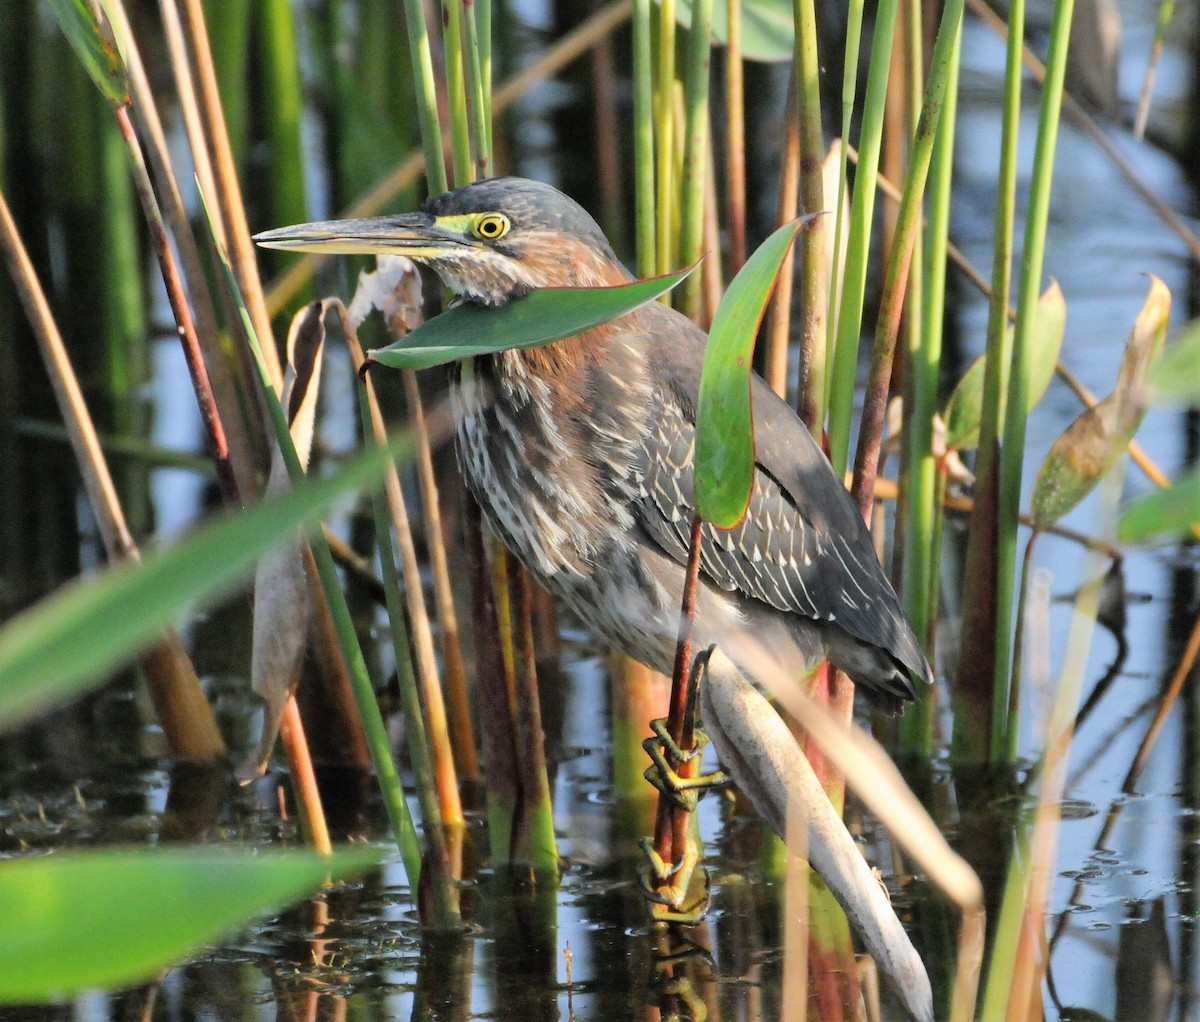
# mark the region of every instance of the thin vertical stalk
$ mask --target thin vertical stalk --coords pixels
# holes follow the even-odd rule
[[[446,173],[430,42],[422,0],[405,0],[404,7],[406,25],[411,55],[415,94],[422,146],[425,159],[425,172],[431,194],[441,194],[447,190],[448,182]]]
[[[657,173],[656,189],[657,239],[655,273],[668,273],[672,265],[674,204],[676,199],[674,187],[674,153],[675,13],[675,0],[660,0],[658,26],[658,71],[655,102],[655,123],[657,144],[655,169]],[[663,296],[662,301],[669,302],[669,296]]]
[[[522,859],[528,862],[537,873],[556,876],[558,868],[558,855],[554,830],[553,810],[545,754],[545,735],[542,727],[532,623],[533,587],[527,569],[518,563],[512,563],[508,574],[515,593],[516,613],[516,675],[515,700],[518,746],[522,786]]]
[[[746,186],[745,141],[744,67],[741,45],[741,25],[742,17],[741,0],[727,0],[727,33],[725,70],[726,74],[727,151],[726,155],[729,222],[729,271],[731,279],[739,271],[746,259]]]
[[[424,600],[422,578],[398,473],[392,467],[384,477],[386,505],[390,513],[390,532],[377,532],[382,554],[391,554],[393,532],[404,576],[408,615],[412,626],[412,643],[405,646],[414,654],[420,697],[415,706],[423,709],[433,779],[436,785],[441,822],[447,827],[459,828],[464,820],[442,691],[440,686],[429,619]],[[385,424],[374,395],[373,386],[368,379],[366,385],[369,402],[365,423],[379,443],[387,436]],[[389,601],[388,614],[394,627],[405,619],[403,605]],[[361,368],[363,361],[362,350],[353,341],[351,349],[356,371]],[[434,805],[422,805],[422,813],[432,826]]]
[[[476,179],[471,147],[469,114],[467,106],[465,61],[463,49],[463,0],[443,0],[443,9],[445,29],[443,36],[445,59],[445,79],[450,125],[454,186],[460,187]]]
[[[685,102],[686,115],[684,139],[683,195],[680,231],[680,259],[689,266],[700,257],[704,233],[704,205],[708,155],[709,121],[708,103],[710,74],[712,15],[712,0],[694,0],[688,39],[689,44]],[[690,274],[678,288],[680,310],[698,323],[701,317],[701,274]]]
[[[795,245],[784,258],[777,276],[777,283],[771,298],[771,314],[763,345],[763,375],[765,380],[779,396],[786,397],[788,348],[790,340],[791,310],[794,285]],[[791,81],[788,89],[784,128],[785,132],[778,193],[776,223],[781,227],[797,216],[800,185],[800,126],[797,111],[797,90]],[[817,434],[819,423],[807,423]]]
[[[492,0],[474,0],[473,8],[477,31],[483,107],[483,123],[485,130],[485,137],[481,141],[481,149],[488,154],[488,170],[494,173],[493,115],[492,87],[493,83],[492,32]]]
[[[203,124],[202,136],[215,176],[216,190],[213,194],[221,220],[225,245],[230,256],[236,280],[257,335],[264,340],[263,355],[274,386],[281,387],[282,373],[265,305],[255,252],[251,241],[239,182],[229,143],[212,63],[211,50],[201,0],[179,0],[183,7],[175,16],[180,19],[192,78],[196,87]],[[160,0],[160,3],[176,7],[177,0]]]
[[[272,221],[276,223],[298,223],[308,219],[301,134],[302,93],[296,31],[291,0],[262,0],[255,7],[258,16],[263,57],[261,75],[264,92],[262,105],[270,163],[269,197]]]
[[[1007,704],[1006,685],[996,686],[995,679],[1008,677],[1007,626],[1002,630],[996,607],[1000,598],[995,563],[994,502],[984,497],[996,493],[997,445],[1002,417],[1001,396],[1007,385],[1012,345],[1007,330],[1016,199],[1016,167],[1019,127],[1025,11],[1024,0],[1015,0],[1010,4],[1000,150],[993,235],[992,274],[987,333],[980,435],[976,465],[976,500],[972,510],[965,561],[963,601],[964,611],[963,634],[988,638],[978,652],[987,652],[996,665],[989,686],[971,683],[979,675],[977,657],[964,657],[952,692],[963,694],[957,701],[953,745],[958,757],[975,758],[986,755],[985,741],[997,750],[997,736],[1003,731]],[[989,695],[992,701],[986,721],[979,721],[981,701]],[[971,693],[970,709],[963,700]]]
[[[688,697],[692,657],[693,627],[702,538],[702,521],[698,514],[693,516],[690,533],[689,556],[686,571],[668,714],[666,725],[668,733],[679,749],[686,753],[693,748],[695,716]],[[682,863],[686,848],[689,813],[664,792],[659,795],[653,848],[665,863]],[[695,777],[699,765],[697,756],[682,763],[672,764],[681,778]],[[687,891],[683,891],[680,898],[686,898]]]
[[[215,3],[210,0],[205,5],[206,26],[211,40],[213,64],[232,154],[237,166],[243,166],[249,137],[251,90],[247,88],[252,19],[268,4],[251,4],[220,2]],[[132,36],[127,31],[126,40]]]
[[[490,104],[485,99],[485,86],[481,45],[473,0],[466,0],[463,20],[465,24],[467,51],[467,84],[470,91],[471,124],[473,128],[478,165],[478,177],[485,178],[494,175],[490,140],[489,113]]]
[[[405,623],[405,609],[399,586],[389,513],[389,501],[377,491],[372,497],[376,533],[397,671],[400,676],[399,686],[413,778],[427,840],[436,922],[444,926],[456,923],[460,918],[439,792],[420,694],[411,662],[412,646]],[[374,437],[374,443],[383,443],[386,436],[371,380],[367,377],[359,391],[359,405],[364,437]],[[362,354],[355,339],[350,347],[355,361],[361,365]]]
[[[216,195],[217,189],[215,173],[205,138],[205,130],[195,83],[189,64],[189,60],[180,11],[174,2],[160,0],[160,10],[165,40],[170,58],[177,98],[191,153],[194,172],[201,192],[206,195]],[[214,223],[219,241],[225,245],[224,224],[219,220]],[[127,18],[125,32],[127,38],[134,37]],[[230,129],[227,122],[227,136]]]
[[[840,261],[844,249],[843,238],[849,226],[844,222],[847,203],[845,198],[848,188],[848,158],[850,147],[850,136],[857,90],[858,67],[864,9],[864,0],[849,0],[841,101],[842,105],[841,136],[838,189],[836,199],[833,254],[828,297],[826,331],[826,367],[832,366],[844,287],[845,268]],[[827,368],[825,384],[824,407],[828,410],[833,384],[833,371]]]
[[[824,419],[826,360],[825,343],[829,285],[827,265],[825,217],[812,222],[801,234],[799,259],[802,284],[800,378],[797,393],[797,403],[802,419],[813,428]],[[795,32],[795,83],[799,124],[801,213],[809,214],[825,209],[822,159],[824,152],[820,98],[820,60],[817,48],[817,29],[813,0],[794,0],[793,13]]]
[[[874,484],[878,469],[884,416],[893,360],[913,246],[920,223],[925,182],[941,115],[951,58],[956,50],[965,0],[946,0],[931,62],[925,97],[911,151],[905,187],[902,194],[892,252],[887,266],[855,460],[853,489],[861,512],[867,518],[873,504]]]
[[[623,168],[621,164],[621,138],[623,127],[620,123],[618,93],[611,41],[605,37],[593,47],[589,65],[595,133],[594,153],[596,178],[600,197],[600,213],[597,219],[610,239],[621,237],[625,232],[625,217],[622,195]]]
[[[450,827],[461,826],[464,820],[444,701],[439,678],[429,619],[424,600],[422,578],[405,503],[398,476],[393,469],[385,477],[385,491],[404,575],[408,612],[411,618],[415,664],[424,706],[443,823]],[[376,434],[384,430],[382,417],[375,419],[376,412],[372,412]]]
[[[319,854],[331,855],[333,850],[329,831],[296,698],[292,696],[285,701],[279,724],[279,737],[287,757],[292,783],[300,809],[300,816],[307,840]]]
[[[1056,0],[1051,27],[1046,79],[1043,90],[1025,230],[1017,312],[999,468],[999,505],[998,512],[996,657],[993,674],[999,716],[993,721],[992,760],[1011,760],[1015,753],[1017,720],[1007,718],[1007,708],[1013,590],[1028,397],[1028,377],[1043,262],[1054,163],[1074,0]]]
[[[633,20],[633,106],[634,126],[636,243],[638,276],[643,277],[653,275],[657,269],[653,81],[652,77],[651,0],[634,0]]]
[[[830,460],[839,476],[845,472],[848,456],[859,342],[862,323],[867,271],[890,58],[899,0],[880,0],[877,10],[859,146],[859,161],[852,203],[843,293],[838,319],[836,345],[833,357],[833,380],[829,403],[829,434]]]
[[[152,239],[172,311],[177,323],[181,342],[206,431],[212,448],[211,452],[224,499],[232,506],[237,506],[241,499],[219,410],[216,406],[190,308],[187,302],[178,268],[138,141],[125,105],[114,110],[129,156],[134,175],[136,189],[149,225]]]
[[[455,761],[463,780],[474,782],[480,780],[480,773],[457,616],[451,582],[429,434],[415,372],[405,369],[402,374],[413,434],[423,503],[423,514],[441,636],[446,688],[452,722],[451,737],[454,743]]]
[[[933,449],[933,421],[936,410],[944,328],[947,249],[950,215],[961,30],[961,23],[947,70],[946,92],[932,158],[928,185],[930,198],[926,235],[923,316],[920,327],[909,332],[909,361],[905,372],[907,420],[904,441],[907,448],[906,471],[902,481],[907,491],[907,517],[903,537],[902,601],[915,632],[931,653],[929,639],[937,609],[935,597],[939,558],[937,540],[940,535],[939,469]],[[933,699],[924,699],[918,711],[906,714],[901,723],[902,742],[909,750],[931,751]]]
[[[480,508],[468,492],[465,499],[464,526],[472,604],[472,616],[476,641],[476,673],[479,704],[489,837],[493,861],[508,861],[518,805],[520,782],[509,709],[509,692],[514,683],[510,663],[505,660],[501,629],[500,610],[489,574]]]
[[[138,49],[122,5],[113,9],[123,21],[127,48],[125,56],[129,72],[133,99],[132,110],[143,133],[148,138],[147,155],[165,218],[181,262],[200,341],[205,350],[215,398],[227,428],[230,457],[242,494],[257,492],[256,465],[266,463],[266,451],[261,424],[242,409],[231,361],[220,348],[215,308],[179,188],[166,137]]]

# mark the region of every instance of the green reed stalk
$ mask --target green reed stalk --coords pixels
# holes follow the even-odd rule
[[[95,211],[94,215],[82,217],[71,253],[75,281],[67,290],[78,295],[79,322],[87,322],[93,330],[86,348],[102,361],[105,406],[102,420],[117,435],[144,436],[149,430],[149,410],[145,395],[151,372],[145,338],[147,326],[142,289],[143,276],[136,202],[119,133],[101,115],[100,106],[92,95],[81,113],[92,120],[95,131],[90,139],[91,157],[75,164],[74,178],[89,178],[90,184],[80,182],[82,193],[92,192],[79,209]],[[145,465],[128,463],[118,466],[119,488],[132,531],[143,536],[152,529],[150,482]]]
[[[862,113],[858,168],[851,208],[845,277],[832,364],[833,380],[829,403],[829,441],[831,462],[838,475],[844,474],[847,465],[860,333],[862,324],[867,271],[886,95],[898,0],[880,0],[877,10],[865,100]],[[846,74],[854,71],[848,65]]]
[[[1028,399],[1028,379],[1044,256],[1045,240],[1074,0],[1056,0],[1051,28],[1025,230],[1010,380],[1000,456],[997,585],[998,596],[996,629],[998,649],[993,677],[998,699],[1002,693],[1007,704],[1013,701],[1008,692],[1012,599],[1015,576],[1016,551]],[[1017,717],[1006,712],[993,722],[992,760],[1010,762],[1015,759],[1018,735]]]
[[[850,136],[857,91],[857,74],[865,0],[849,0],[843,72],[841,138],[838,191],[835,199],[833,261],[831,268],[827,299],[825,374],[823,408],[829,409],[833,383],[832,366],[840,312],[838,298],[842,291],[839,285],[846,268],[841,264],[842,239],[848,226],[844,221],[845,196],[848,188],[848,168]]]
[[[984,637],[975,650],[961,658],[958,677],[951,689],[954,702],[952,749],[956,758],[975,760],[994,753],[1001,747],[1007,713],[1008,623],[1002,625],[997,606],[1011,599],[1011,582],[1007,595],[1000,589],[994,559],[998,553],[995,532],[995,503],[998,443],[1002,415],[1001,394],[1007,385],[1011,354],[1007,323],[1013,243],[1025,11],[1024,0],[1015,0],[1010,4],[1000,154],[996,198],[992,268],[979,445],[976,463],[976,499],[972,512],[965,563],[962,635]],[[990,679],[980,662],[995,662]],[[980,711],[989,699],[991,708],[986,717]]]
[[[488,155],[488,171],[495,174],[493,138],[493,106],[492,7],[491,0],[475,0],[473,8],[478,40],[479,61],[482,91],[484,137],[480,141],[481,149]]]
[[[633,102],[635,166],[634,170],[635,194],[637,270],[640,277],[652,276],[657,270],[654,129],[654,105],[652,71],[651,0],[634,0],[633,20]]]
[[[903,569],[901,595],[907,615],[928,653],[932,654],[932,628],[937,612],[936,594],[939,571],[940,508],[941,478],[933,448],[933,421],[937,405],[944,327],[947,247],[950,219],[961,28],[960,24],[949,62],[943,109],[934,146],[928,186],[930,198],[926,232],[923,316],[918,328],[909,332],[908,364],[904,375],[907,384],[906,469],[902,482],[907,495],[907,516],[903,539]],[[905,715],[901,722],[901,742],[908,751],[932,751],[933,699],[923,699],[915,710]]]
[[[890,258],[886,270],[854,466],[854,491],[861,513],[867,517],[873,504],[875,479],[878,471],[882,432],[892,366],[915,239],[920,228],[924,188],[940,120],[952,55],[956,51],[965,0],[946,0],[931,61],[923,105],[910,153],[905,185],[902,193]]]
[[[297,34],[290,0],[264,0],[255,6],[261,43],[263,100],[260,113],[264,120],[270,158],[269,197],[271,222],[280,224],[299,223],[308,219],[301,132],[302,96],[299,56],[296,49]]]
[[[445,81],[449,111],[454,185],[459,188],[475,179],[475,169],[472,156],[467,95],[466,61],[463,50],[463,0],[443,0],[444,24],[443,42],[445,54]]]
[[[673,102],[675,74],[675,0],[660,0],[657,43],[658,69],[655,102],[655,125],[657,140],[655,169],[657,174],[656,187],[656,206],[657,222],[656,273],[667,273],[673,268],[674,214],[676,197],[674,193],[675,159],[674,131],[675,123]],[[669,296],[663,296],[663,302],[670,301]]]
[[[708,160],[709,126],[709,94],[712,20],[712,0],[694,0],[691,25],[688,35],[688,63],[686,72],[684,157],[680,233],[680,260],[688,266],[700,257],[704,238],[705,198]],[[695,321],[700,322],[702,274],[692,273],[679,286],[678,308]]]
[[[821,217],[808,226],[800,237],[800,270],[802,282],[801,343],[802,377],[797,399],[802,418],[816,430],[824,419],[826,383],[826,319],[831,288],[827,269],[825,217]],[[801,213],[807,214],[826,209],[822,164],[824,152],[820,98],[820,62],[817,46],[817,29],[813,0],[794,0],[793,11],[795,38],[795,71],[799,125]]]
[[[425,157],[425,171],[430,194],[441,194],[447,190],[448,184],[446,173],[431,50],[422,0],[405,0],[404,8],[411,55],[415,94],[423,153]]]
[[[481,45],[474,4],[468,3],[465,12],[465,22],[467,53],[467,83],[471,97],[470,112],[478,164],[476,169],[480,178],[493,176],[490,128],[489,103],[485,98],[485,86]]]

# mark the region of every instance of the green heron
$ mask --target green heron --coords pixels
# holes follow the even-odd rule
[[[666,674],[672,670],[694,505],[693,466],[696,402],[706,335],[689,319],[657,301],[581,335],[540,348],[508,351],[457,363],[452,384],[459,464],[490,525],[537,579],[616,649]],[[750,635],[799,678],[828,656],[882,706],[895,710],[933,675],[876,557],[868,531],[840,480],[796,413],[756,376],[752,390],[757,469],[749,508],[742,523],[727,532],[704,525],[694,640],[697,649],[719,642],[736,662],[738,637]],[[404,255],[433,269],[458,300],[498,307],[537,288],[615,285],[631,280],[598,225],[578,204],[552,187],[518,177],[483,180],[430,199],[418,213],[308,224],[266,232],[255,239],[267,247],[321,252]]]

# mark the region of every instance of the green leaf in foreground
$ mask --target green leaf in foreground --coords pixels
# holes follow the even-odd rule
[[[423,369],[466,358],[495,353],[502,350],[532,348],[570,337],[627,314],[673,288],[695,269],[695,265],[671,273],[614,287],[588,288],[550,288],[538,290],[496,309],[464,304],[450,309],[424,323],[400,342],[367,352],[368,363],[376,362],[390,368]]]
[[[249,573],[258,557],[276,544],[293,538],[296,527],[312,520],[342,494],[378,480],[392,458],[403,455],[409,444],[405,443],[366,451],[333,476],[298,487],[285,497],[222,516],[186,537],[170,550],[149,554],[141,563],[125,562],[71,585],[8,622],[0,633],[0,730],[11,727],[80,692],[132,656],[190,604],[216,598]]]
[[[115,34],[117,23],[109,17],[108,0],[49,0],[49,5],[65,35],[92,79],[108,102],[115,106],[123,106],[130,101],[129,81],[124,59]]]
[[[730,284],[717,309],[707,342],[697,408],[695,464],[695,486],[697,509],[704,520],[722,528],[732,528],[742,519],[748,506],[755,468],[754,444],[750,400],[752,356],[758,328],[782,263],[801,228],[812,219],[811,215],[780,227],[757,249]]]
[[[1200,526],[1200,469],[1194,469],[1177,480],[1171,488],[1155,492],[1136,501],[1122,514],[1119,525],[1119,540],[1126,543],[1142,542],[1159,537],[1179,536],[1191,529]]]
[[[147,979],[231,929],[320,888],[327,878],[349,876],[379,863],[379,853],[371,848],[342,852],[330,857],[307,852],[268,853],[208,849],[88,851],[15,859],[0,863],[0,962],[0,1003],[37,1003],[68,996],[86,989],[122,986]]]

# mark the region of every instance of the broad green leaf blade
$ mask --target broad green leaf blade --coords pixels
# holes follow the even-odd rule
[[[379,853],[371,849],[342,852],[330,857],[312,853],[262,853],[207,849],[137,850],[75,852],[10,860],[0,864],[0,962],[0,1004],[41,1003],[90,989],[123,986],[151,978],[226,931],[320,888],[327,878],[352,875],[379,863]]]
[[[755,467],[753,428],[750,400],[752,356],[758,328],[783,261],[809,216],[777,229],[750,258],[730,284],[717,309],[707,342],[697,408],[695,463],[695,489],[698,512],[704,520],[722,528],[733,528],[744,516],[750,497]]]
[[[1066,314],[1065,302],[1057,281],[1053,280],[1039,299],[1034,315],[1034,339],[1031,349],[1030,384],[1028,388],[1027,412],[1032,410],[1043,395],[1052,378],[1064,335]],[[978,444],[983,399],[984,357],[980,356],[968,369],[955,388],[947,403],[944,415],[947,428],[947,446],[957,450],[970,450]],[[1006,394],[1001,393],[1001,408],[1005,404]]]
[[[570,337],[627,314],[673,288],[693,270],[696,264],[672,273],[613,287],[589,288],[547,288],[534,291],[524,297],[497,308],[486,308],[471,304],[456,306],[427,321],[398,343],[366,352],[368,362],[376,362],[391,368],[424,369],[461,359],[496,353],[503,350],[533,348]]]
[[[1163,354],[1151,371],[1148,378],[1151,399],[1165,403],[1189,405],[1200,403],[1200,320],[1196,320],[1188,326]]]
[[[1159,537],[1176,537],[1200,525],[1200,469],[1195,469],[1176,480],[1171,488],[1155,492],[1136,501],[1122,514],[1119,525],[1119,539],[1125,543],[1142,542]]]
[[[1152,277],[1150,289],[1127,343],[1119,371],[1116,389],[1093,408],[1082,413],[1053,444],[1038,474],[1031,497],[1031,507],[1035,528],[1044,529],[1056,522],[1079,503],[1111,468],[1128,446],[1144,416],[1147,372],[1161,352],[1169,317],[1171,300],[1170,293],[1160,279]]]
[[[764,62],[780,62],[792,59],[794,43],[794,20],[791,0],[742,0],[741,36],[743,56],[747,59]],[[712,34],[714,41],[723,45],[727,41],[728,11],[726,0],[714,0]],[[676,19],[683,28],[690,27],[692,16],[692,0],[677,0]]]
[[[311,521],[340,495],[380,479],[389,460],[408,451],[408,441],[388,448],[375,448],[359,456],[332,477],[303,485],[283,498],[225,515],[195,531],[172,549],[147,555],[141,563],[125,562],[74,583],[8,622],[0,633],[0,730],[12,727],[81,692],[143,647],[187,606],[217,597],[250,573],[258,556],[279,543],[294,538],[295,528]]]
[[[130,94],[128,76],[124,59],[116,34],[121,22],[109,17],[108,0],[49,0],[49,5],[65,35],[92,79],[108,102],[116,107],[129,104]]]

